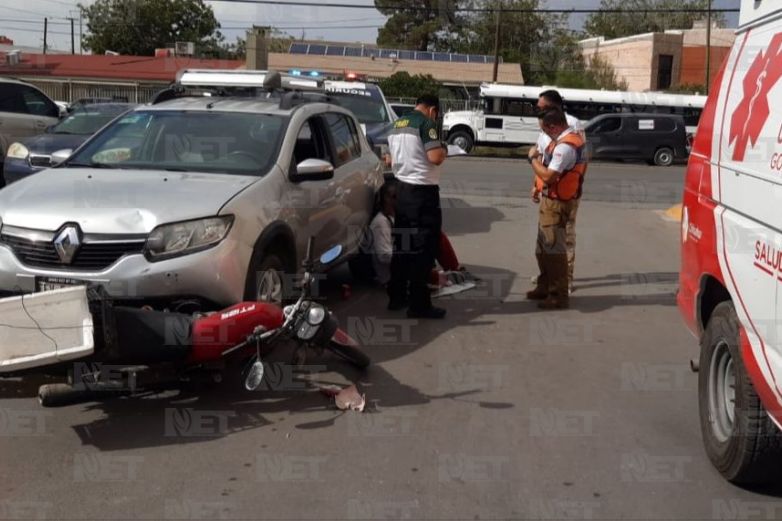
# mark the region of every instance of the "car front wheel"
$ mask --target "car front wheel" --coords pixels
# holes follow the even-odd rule
[[[701,430],[706,452],[712,463],[727,480],[739,484],[765,483],[779,478],[782,461],[782,436],[762,405],[745,369],[740,350],[740,325],[732,302],[723,302],[715,308],[702,338],[699,374],[699,405]]]
[[[285,298],[285,265],[281,256],[273,252],[260,255],[253,256],[246,284],[245,295],[245,300],[252,301],[259,301],[282,305]]]

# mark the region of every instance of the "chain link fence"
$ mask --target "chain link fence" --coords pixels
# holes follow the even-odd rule
[[[471,110],[476,110],[480,108],[480,100],[478,99],[469,100],[450,98],[441,98],[440,103],[443,112]],[[398,104],[415,105],[416,98],[410,97],[387,97],[389,104]]]

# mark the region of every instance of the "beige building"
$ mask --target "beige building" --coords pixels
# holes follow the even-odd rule
[[[579,42],[584,57],[588,61],[597,56],[612,66],[619,80],[624,80],[631,91],[667,90],[682,84],[706,85],[706,24],[696,24],[695,28],[688,30],[674,30],[663,33],[648,33],[617,39],[592,38]],[[717,71],[733,43],[735,37],[733,29],[722,29],[714,27],[711,36],[711,80],[715,77]]]
[[[257,27],[247,32],[247,68],[262,69],[316,71],[328,76],[343,76],[351,73],[373,80],[383,79],[399,72],[406,72],[412,75],[429,74],[446,86],[459,87],[478,87],[481,83],[493,81],[493,64],[490,57],[434,52],[382,49],[372,44],[313,40],[292,42],[289,53],[268,52],[267,28]],[[520,85],[524,83],[520,63],[499,63],[497,82]]]

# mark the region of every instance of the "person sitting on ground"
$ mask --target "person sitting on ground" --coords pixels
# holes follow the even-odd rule
[[[390,279],[390,269],[393,251],[393,240],[392,236],[396,199],[397,181],[391,180],[383,185],[377,194],[376,211],[368,230],[362,241],[359,254],[351,262],[351,269],[357,278],[366,282],[374,282],[386,287]],[[445,234],[441,232],[437,261],[444,272],[460,272],[468,275],[464,267],[460,265],[453,246]],[[436,288],[446,284],[448,279],[441,276],[441,272],[433,267],[430,284]]]

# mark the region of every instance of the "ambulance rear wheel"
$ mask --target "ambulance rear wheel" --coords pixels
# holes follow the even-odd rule
[[[746,371],[740,352],[740,325],[732,302],[723,302],[713,310],[701,343],[698,390],[701,431],[706,452],[713,465],[728,481],[738,484],[755,484],[775,481],[782,477],[782,435],[764,409]]]
[[[660,166],[664,166],[666,167],[672,165],[674,158],[674,153],[672,149],[668,147],[662,147],[656,151],[653,160],[655,165]]]
[[[471,134],[467,131],[459,130],[461,131],[456,131],[451,134],[448,139],[448,143],[454,145],[458,146],[464,150],[468,153],[471,152],[474,145],[474,140]]]

